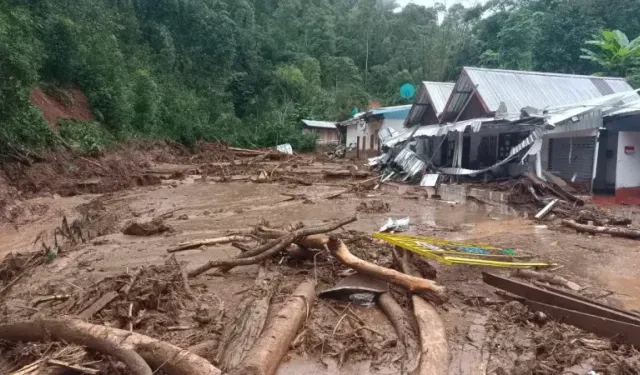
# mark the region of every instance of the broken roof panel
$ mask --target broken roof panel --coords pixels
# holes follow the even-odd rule
[[[450,115],[456,114],[463,109],[464,105],[476,86],[478,94],[486,111],[490,113],[497,111],[500,104],[504,101],[508,113],[517,113],[526,106],[541,108],[562,106],[632,89],[630,85],[622,78],[589,76],[521,71],[464,67],[444,112]]]
[[[306,126],[316,128],[336,129],[336,122],[319,121],[303,119],[304,120],[301,120]]]
[[[417,124],[421,124],[422,120],[429,109],[433,110],[436,117],[439,117],[444,109],[456,83],[450,82],[435,82],[425,81],[422,84],[416,96],[416,100],[409,113],[405,122],[405,126],[410,127]]]

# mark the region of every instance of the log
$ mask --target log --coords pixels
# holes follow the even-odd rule
[[[449,367],[449,348],[444,325],[441,317],[433,305],[418,295],[411,295],[414,314],[418,325],[419,331],[421,352],[420,359],[419,375],[447,375]],[[411,262],[411,258],[412,254],[405,250],[395,247],[394,252],[400,261],[401,267],[405,273],[417,277],[421,276],[419,272],[414,268]]]
[[[596,234],[608,234],[615,237],[619,237],[640,240],[640,230],[637,230],[625,228],[618,228],[595,226],[579,224],[573,220],[563,220],[562,223],[565,226],[572,228],[579,232],[585,233]]]
[[[227,236],[208,239],[192,241],[183,242],[174,247],[167,249],[167,253],[173,253],[198,248],[202,246],[212,246],[221,244],[225,244],[235,242],[246,242],[252,239],[246,236],[236,235],[231,236]]]
[[[559,202],[559,199],[554,199],[541,210],[536,214],[535,219],[539,220],[543,218],[549,213],[553,210],[554,206]]]
[[[315,282],[308,281],[301,284],[285,302],[283,307],[279,311],[267,324],[264,331],[248,354],[245,361],[236,369],[229,374],[233,375],[272,375],[276,373],[282,360],[288,352],[292,342],[309,315],[316,297]]]
[[[96,301],[90,306],[79,314],[79,318],[86,320],[91,318],[94,315],[99,312],[108,305],[114,300],[119,297],[119,293],[116,291],[110,291],[104,295]]]
[[[441,303],[447,300],[446,289],[433,281],[405,274],[398,271],[377,265],[361,259],[353,255],[339,238],[332,236],[329,241],[328,247],[334,257],[344,264],[360,273],[365,274],[404,288],[411,292],[419,293],[436,302]]]
[[[328,178],[339,177],[367,178],[371,176],[370,172],[364,171],[359,171],[339,170],[323,170],[322,172],[324,177]]]
[[[219,345],[219,340],[207,340],[198,344],[188,347],[187,350],[196,355],[212,362],[215,360],[216,353],[218,349]]]
[[[439,314],[433,305],[421,297],[413,294],[412,299],[414,313],[419,327],[421,347],[420,375],[445,375],[448,373],[449,361],[449,349],[444,325]]]
[[[57,320],[37,320],[10,324],[0,325],[0,340],[12,342],[46,342],[50,340],[57,340],[85,346],[104,354],[112,356],[126,364],[129,369],[136,375],[152,375],[152,370],[142,357],[132,349],[125,347],[108,336],[104,335],[108,331],[102,331],[100,327],[78,320],[69,320],[65,319]],[[110,328],[102,327],[110,332]]]
[[[378,298],[377,303],[380,308],[385,314],[392,324],[397,334],[399,343],[401,344],[406,357],[402,361],[403,368],[401,373],[406,374],[412,374],[418,367],[420,363],[420,347],[418,338],[412,322],[400,305],[396,301],[389,292],[381,294]]]
[[[246,357],[253,345],[259,337],[265,325],[269,309],[272,293],[270,292],[263,297],[255,299],[251,298],[245,299],[237,311],[232,323],[227,325],[224,330],[221,337],[215,363],[219,366],[222,371],[229,371],[239,366]]]
[[[151,368],[160,369],[169,375],[221,375],[220,371],[209,362],[202,358],[166,342],[160,341],[144,335],[114,328],[92,324],[76,319],[43,319],[16,323],[0,325],[0,339],[12,342],[27,342],[55,340],[86,346],[102,353],[115,357],[127,364],[128,368],[137,374],[152,375]]]
[[[304,179],[292,176],[288,176],[285,175],[281,176],[280,177],[280,178],[286,181],[287,181],[299,184],[305,186],[312,186],[313,184],[312,182],[305,180]]]
[[[529,279],[546,282],[550,284],[555,285],[563,286],[575,291],[579,291],[582,289],[581,286],[560,276],[524,269],[520,269],[516,271],[515,276],[526,279]]]
[[[356,216],[334,223],[315,228],[304,228],[294,231],[289,234],[258,248],[254,251],[243,253],[235,258],[226,260],[210,261],[188,273],[189,278],[196,277],[213,268],[220,267],[224,267],[221,271],[226,272],[236,266],[256,264],[276,255],[283,250],[296,241],[304,237],[315,235],[332,231],[357,220]]]

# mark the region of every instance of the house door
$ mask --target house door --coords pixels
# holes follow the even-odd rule
[[[577,181],[590,181],[592,177],[596,137],[568,137],[564,138],[551,138],[549,144],[549,171],[567,180],[571,180],[575,174]]]
[[[470,167],[471,145],[471,137],[466,135],[463,139],[463,145],[462,164],[462,168],[466,168],[469,169]]]

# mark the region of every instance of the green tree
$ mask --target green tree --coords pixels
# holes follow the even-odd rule
[[[583,48],[580,50],[584,53],[580,58],[597,63],[603,70],[596,74],[603,75],[614,75],[624,77],[635,74],[640,66],[640,36],[630,41],[624,33],[618,30],[611,30],[603,29],[599,35],[594,35],[594,39],[584,42],[590,46],[594,46],[594,50]]]

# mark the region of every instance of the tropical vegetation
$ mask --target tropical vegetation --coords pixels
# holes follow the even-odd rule
[[[96,152],[119,140],[138,137],[167,137],[188,145],[198,140],[217,140],[248,147],[271,146],[289,141],[297,149],[313,148],[314,138],[300,134],[299,119],[341,120],[347,118],[354,108],[364,108],[372,99],[387,105],[408,103],[397,93],[402,83],[418,84],[423,80],[452,81],[464,65],[586,74],[602,73],[636,78],[638,63],[638,39],[630,41],[623,35],[640,36],[639,0],[490,0],[486,4],[468,7],[460,5],[423,7],[412,3],[400,9],[390,0],[3,0],[0,6],[0,154],[8,148],[32,148],[55,147],[62,143]],[[55,132],[43,121],[41,113],[30,102],[30,94],[35,86],[60,91],[78,87],[88,97],[96,122],[87,123],[63,122]]]

